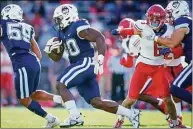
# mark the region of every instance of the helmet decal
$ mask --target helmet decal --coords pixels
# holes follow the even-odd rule
[[[12,8],[9,6],[8,6],[4,9],[5,11],[6,12],[10,12],[8,11]]]
[[[173,2],[172,6],[175,8],[178,8],[180,4],[179,1],[174,1],[176,2]]]
[[[68,15],[69,14],[69,10],[65,5],[62,9],[62,13],[65,15]]]

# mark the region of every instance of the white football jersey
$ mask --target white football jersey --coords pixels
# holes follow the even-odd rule
[[[164,56],[160,54],[160,50],[165,47],[160,45],[159,45],[153,41],[145,38],[144,39],[145,35],[146,35],[150,33],[154,34],[154,32],[152,28],[148,25],[147,25],[145,20],[138,20],[137,22],[136,20],[135,26],[138,30],[142,32],[141,38],[140,42],[141,40],[140,47],[141,45],[140,55],[137,60],[136,63],[142,62],[146,64],[153,65],[163,65],[165,61],[164,60]],[[161,33],[163,34],[159,35],[164,38],[170,38],[174,30],[174,27],[168,24],[165,24],[167,28],[164,33],[160,32]]]

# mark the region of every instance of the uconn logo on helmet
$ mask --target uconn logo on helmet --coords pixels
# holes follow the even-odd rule
[[[178,8],[180,4],[179,1],[175,1],[172,5],[174,8]]]
[[[68,15],[69,11],[70,10],[66,7],[64,7],[62,8],[62,12],[64,15]]]

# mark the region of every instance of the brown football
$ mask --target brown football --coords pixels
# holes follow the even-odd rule
[[[53,49],[49,55],[50,58],[54,61],[59,61],[61,58],[63,54],[64,50],[64,44],[62,43],[59,48]],[[60,39],[56,37],[53,41],[60,41]]]

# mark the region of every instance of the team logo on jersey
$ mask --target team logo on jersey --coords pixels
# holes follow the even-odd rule
[[[172,6],[175,8],[178,8],[180,4],[180,2],[178,1],[174,1],[176,2],[173,2]]]
[[[62,9],[62,13],[65,15],[68,15],[69,13],[69,9],[67,7],[63,7]]]

